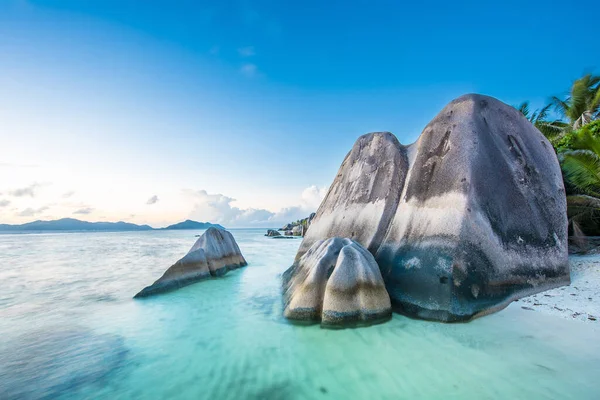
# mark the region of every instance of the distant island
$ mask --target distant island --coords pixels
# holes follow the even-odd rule
[[[122,221],[116,222],[91,222],[70,218],[63,218],[58,220],[44,221],[39,220],[19,225],[0,224],[0,232],[21,232],[44,231],[102,231],[107,232],[130,231],[139,231],[160,230],[207,229],[210,227],[224,228],[221,225],[208,223],[198,222],[189,220],[162,228],[154,228],[148,225],[139,225]]]
[[[160,229],[167,230],[176,230],[199,229],[207,229],[211,227],[217,227],[215,228],[225,229],[224,227],[218,224],[214,224],[207,222],[199,222],[191,220],[186,220],[186,221],[171,225]]]

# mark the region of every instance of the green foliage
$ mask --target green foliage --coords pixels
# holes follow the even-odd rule
[[[583,226],[594,225],[592,229],[597,229],[597,223],[600,219],[600,121],[595,121],[577,130],[573,131],[561,138],[561,145],[557,149],[565,183],[568,193],[567,197],[568,217],[574,232]]]
[[[541,109],[532,112],[528,102],[524,102],[516,108],[543,134],[548,138],[558,155],[567,192],[567,212],[570,224],[574,235],[582,234],[582,228],[595,230],[600,233],[600,76],[588,74],[573,82],[568,96],[563,99],[555,96],[550,99],[550,103]],[[552,109],[561,118],[552,120],[549,115]]]
[[[569,95],[563,100],[555,96],[551,98],[551,103],[558,114],[562,117],[568,120],[569,125],[574,129],[578,129],[582,127],[586,124],[596,119],[600,116],[600,76],[587,74],[573,83]]]
[[[556,139],[551,141],[557,153],[560,154],[566,151],[576,149],[577,137],[582,136],[591,136],[596,138],[600,138],[600,120],[597,120],[585,125],[578,130],[571,130],[566,133],[560,137]]]

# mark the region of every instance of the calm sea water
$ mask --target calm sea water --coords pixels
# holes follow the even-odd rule
[[[465,324],[444,324],[420,321],[397,315],[388,323],[367,328],[325,331],[316,326],[293,326],[281,318],[280,274],[290,265],[301,240],[274,240],[263,236],[264,230],[231,230],[250,265],[218,279],[201,282],[172,293],[139,301],[131,298],[139,290],[156,279],[194,244],[196,231],[123,233],[67,233],[0,235],[0,399],[432,399],[598,399],[600,386],[600,332],[581,322],[565,320],[511,307],[496,314]]]

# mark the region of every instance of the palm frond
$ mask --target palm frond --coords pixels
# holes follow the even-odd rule
[[[550,98],[550,103],[555,111],[562,116],[568,118],[569,111],[570,107],[568,100],[564,101],[559,98],[555,96],[554,96]]]
[[[571,90],[570,103],[570,107],[568,115],[569,118],[572,122],[581,121],[581,117],[587,109],[590,97],[590,81],[591,75],[587,75],[573,82]]]
[[[593,118],[593,119],[597,119],[599,117],[600,111],[600,86],[596,87],[594,96],[591,100],[588,110],[592,114]]]
[[[529,117],[530,110],[529,107],[529,103],[528,101],[524,101],[517,107],[515,107],[516,109],[522,113],[525,117],[529,119],[530,115]]]
[[[600,138],[595,136],[588,130],[581,130],[573,137],[573,141],[571,147],[574,150],[588,150],[595,154],[598,157],[600,157]]]
[[[556,139],[563,136],[566,132],[565,128],[565,124],[560,121],[555,121],[551,122],[547,121],[539,121],[535,123],[536,128],[549,140]]]
[[[597,197],[600,197],[600,157],[591,150],[572,150],[560,154],[560,157],[565,179],[569,181],[575,188],[583,193]]]
[[[541,121],[545,121],[547,119],[549,111],[552,106],[552,104],[548,104],[542,108],[538,113],[537,116],[537,120]]]

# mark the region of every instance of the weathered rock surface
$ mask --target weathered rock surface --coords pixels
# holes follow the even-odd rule
[[[501,309],[514,299],[569,283],[567,244],[566,200],[559,166],[552,147],[539,131],[515,109],[493,98],[479,95],[465,95],[451,102],[426,127],[416,143],[402,147],[390,133],[375,133],[361,137],[344,161],[305,238],[296,257],[297,262],[316,241],[336,236],[348,236],[365,246],[376,257],[393,304],[401,311],[422,318],[449,321],[465,320]]]
[[[391,303],[378,266],[372,254],[359,244],[347,238],[331,238],[316,242],[284,275],[284,296],[285,306],[284,315],[290,319],[305,321],[321,321],[322,326],[338,327],[350,324],[364,324],[383,321],[391,316]]]
[[[158,280],[135,295],[135,298],[150,296],[180,288],[212,276],[221,276],[231,270],[247,265],[236,242],[231,233],[223,229],[211,227],[199,238],[187,254],[168,269]]]
[[[406,151],[390,132],[368,134],[360,137],[343,162],[335,179],[312,221],[299,250],[298,257],[305,253],[316,241],[331,237],[345,237],[355,240],[374,253],[383,239],[387,228],[396,211],[400,195],[400,189],[403,185],[408,166]]]
[[[289,230],[293,229],[293,225],[290,223],[287,224],[279,230],[286,231],[291,231]]]
[[[278,230],[288,231],[292,231],[294,235],[299,236],[304,236],[308,230],[308,229],[312,222],[316,214],[313,212],[307,217],[288,224]]]
[[[267,229],[267,234],[265,236],[273,237],[280,236],[282,235],[276,230],[269,229],[268,231]]]

